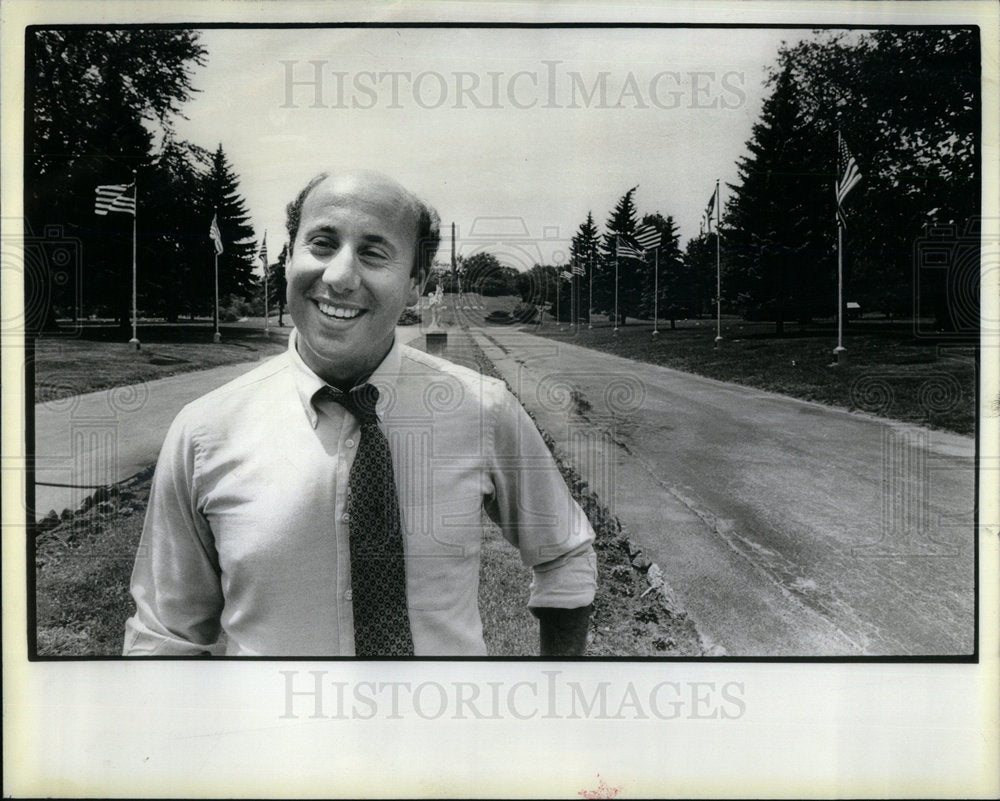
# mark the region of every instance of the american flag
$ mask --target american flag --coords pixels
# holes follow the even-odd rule
[[[214,241],[216,255],[219,255],[223,253],[223,246],[220,231],[217,224],[217,215],[213,215],[209,233],[210,238]]]
[[[96,187],[95,213],[103,216],[111,212],[118,212],[129,213],[134,216],[136,212],[134,188],[134,184],[117,184],[113,185],[100,185]],[[132,189],[132,194],[126,194]]]
[[[560,274],[561,279],[569,281],[572,280],[573,274],[572,272],[566,270],[562,270]]]
[[[838,175],[841,176],[835,185],[836,202],[837,206],[836,211],[838,221],[841,226],[846,228],[846,219],[842,205],[849,192],[855,187],[862,177],[856,161],[838,132]]]
[[[660,246],[661,242],[661,236],[660,232],[650,225],[642,225],[636,232],[634,236],[635,241],[645,252]]]
[[[642,259],[644,255],[642,246],[631,237],[626,234],[616,234],[616,256],[619,257]]]
[[[259,257],[266,269],[268,264],[268,260],[266,238],[266,230],[265,232],[263,241],[259,255]]]
[[[701,222],[701,228],[704,233],[711,233],[712,227],[712,220],[715,213],[715,209],[718,191],[718,187],[717,185],[703,214]]]
[[[586,274],[585,267],[581,264],[579,259],[575,259],[572,264],[572,274],[582,276]]]

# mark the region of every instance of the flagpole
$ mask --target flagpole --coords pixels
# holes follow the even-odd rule
[[[843,228],[840,217],[836,216],[837,232],[838,291],[838,309],[837,313],[838,325],[838,343],[834,351],[836,364],[844,364],[846,360],[844,356],[845,350],[842,343],[843,319],[843,279],[842,256],[842,232]],[[841,134],[838,128],[837,133],[837,145],[835,161],[835,171],[839,172],[837,160],[841,149]],[[840,199],[838,191],[837,178],[833,185],[835,196],[835,202],[838,212],[840,207]]]
[[[619,270],[619,259],[618,255],[619,243],[619,235],[616,233],[615,242],[615,289],[614,312],[614,326],[613,331],[617,333],[619,320],[618,307],[618,292]]]
[[[844,354],[846,350],[843,346],[843,279],[842,256],[842,234],[843,228],[838,220],[837,226],[838,242],[837,255],[838,253],[838,342],[837,346],[834,350],[837,364],[843,364],[845,359]]]
[[[721,333],[721,273],[720,242],[721,236],[720,227],[721,213],[720,209],[721,203],[721,197],[719,193],[720,184],[720,180],[717,178],[715,194],[716,219],[716,250],[717,272],[717,334],[715,340],[715,346],[717,349],[722,340]]]
[[[570,299],[571,303],[571,318],[570,327],[575,330],[576,322],[576,261],[575,258],[571,264],[571,280],[570,284],[571,290],[571,295]]]
[[[265,313],[264,317],[265,327],[265,336],[269,338],[269,306],[268,283],[268,268],[266,254],[266,231],[265,229],[264,242],[264,247],[260,255],[263,263],[264,282],[264,307]]]
[[[654,311],[653,320],[654,326],[652,334],[653,337],[658,336],[658,266],[658,258],[659,246],[654,251]]]
[[[213,341],[218,344],[221,340],[221,335],[219,329],[219,302],[218,279],[218,247],[213,245],[214,259],[214,330]],[[217,214],[214,219],[217,219]]]
[[[141,346],[137,336],[137,223],[138,201],[137,169],[132,169],[134,198],[133,221],[132,276],[132,337],[129,342],[137,351]]]
[[[592,298],[593,280],[593,248],[591,247],[589,255],[589,284],[588,307],[588,329],[592,329],[592,325],[591,316],[593,304]]]
[[[556,313],[557,329],[561,329],[560,304],[561,286],[559,282],[562,280],[561,276],[557,276],[556,283]]]

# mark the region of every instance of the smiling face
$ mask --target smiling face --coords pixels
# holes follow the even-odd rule
[[[347,388],[376,368],[392,346],[395,325],[404,308],[417,302],[422,276],[411,274],[416,253],[418,208],[412,196],[396,183],[379,174],[359,172],[328,177],[315,187],[304,200],[299,226],[287,266],[287,304],[297,330],[297,349],[305,364],[331,385]]]

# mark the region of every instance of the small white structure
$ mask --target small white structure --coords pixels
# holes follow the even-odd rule
[[[429,328],[436,329],[440,329],[440,316],[443,305],[444,294],[442,285],[439,283],[436,288],[435,293],[428,298],[428,306],[431,313],[431,322]]]

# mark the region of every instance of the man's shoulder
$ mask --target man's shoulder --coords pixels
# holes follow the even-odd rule
[[[506,385],[502,380],[483,374],[477,371],[416,349],[403,344],[400,348],[401,358],[401,376],[412,376],[425,379],[441,378],[456,381],[468,390],[492,396],[496,396],[506,392]]]
[[[254,403],[258,399],[264,399],[289,373],[290,366],[287,353],[282,353],[275,356],[215,389],[188,403],[181,412],[181,416],[188,417],[204,422],[227,419],[230,413]]]

